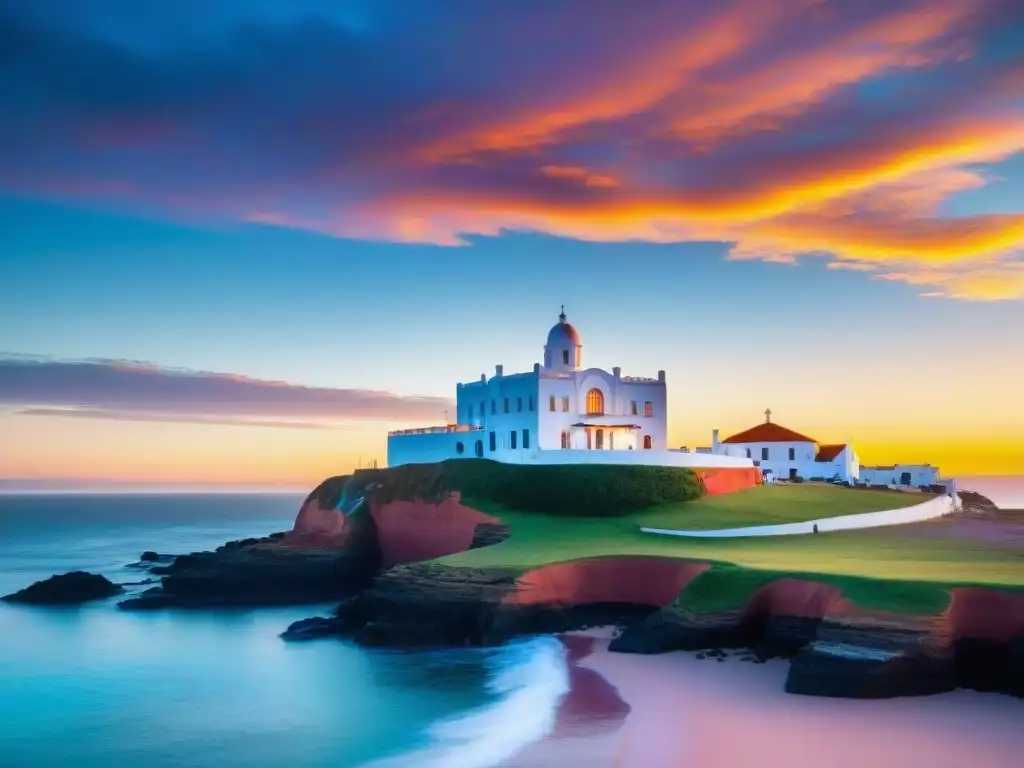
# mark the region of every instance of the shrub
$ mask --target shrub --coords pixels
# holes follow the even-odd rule
[[[457,459],[434,464],[409,465],[388,469],[357,473],[346,490],[347,495],[361,488],[379,502],[418,498],[435,503],[457,490],[466,498],[489,501],[511,509],[567,516],[611,516],[622,515],[661,504],[698,499],[706,493],[703,484],[693,471],[685,468],[611,465],[526,465],[506,464],[484,459]]]

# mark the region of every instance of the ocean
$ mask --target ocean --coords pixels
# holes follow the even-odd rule
[[[0,764],[5,768],[48,768],[52,766],[159,768],[221,766],[372,768],[489,768],[549,730],[568,681],[563,646],[555,638],[535,638],[495,650],[468,649],[426,653],[371,652],[340,641],[285,643],[278,636],[292,621],[329,610],[330,606],[185,612],[127,613],[108,601],[74,608],[41,608],[0,603]],[[295,495],[0,495],[0,595],[54,574],[78,569],[101,573],[117,582],[138,582],[146,573],[130,567],[146,549],[175,554],[212,548],[226,541],[290,529],[302,496]]]

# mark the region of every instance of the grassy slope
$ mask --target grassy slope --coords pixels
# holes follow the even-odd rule
[[[693,610],[719,610],[739,604],[759,586],[776,577],[791,576],[827,581],[841,587],[846,596],[866,608],[928,613],[940,610],[948,596],[945,589],[956,584],[974,584],[998,587],[1024,588],[1024,553],[1011,543],[969,541],[943,535],[945,521],[815,535],[726,539],[689,539],[642,534],[638,527],[657,521],[659,527],[686,527],[673,518],[690,514],[685,508],[731,498],[719,497],[684,505],[678,510],[656,509],[617,518],[562,518],[512,511],[484,503],[468,503],[503,519],[513,529],[510,538],[501,544],[449,556],[439,561],[451,566],[482,567],[496,566],[526,570],[547,563],[601,555],[655,555],[714,561],[719,564],[713,571],[697,579],[685,593]],[[748,514],[750,497],[735,493],[732,498],[742,500],[737,514]],[[822,489],[834,493],[855,496],[871,492],[840,489]],[[767,499],[778,487],[768,487],[761,490]],[[786,490],[793,493],[810,489],[796,485]]]
[[[905,507],[929,500],[932,495],[875,490],[853,490],[834,486],[805,484],[795,485],[778,484],[757,487],[733,493],[654,508],[643,513],[643,526],[692,530],[710,530],[714,529],[801,522],[826,517],[872,512]]]

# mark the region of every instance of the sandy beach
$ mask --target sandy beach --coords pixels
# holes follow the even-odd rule
[[[739,652],[720,662],[683,652],[652,656],[608,653],[609,629],[566,636],[573,687],[561,704],[555,728],[544,740],[528,746],[502,765],[506,768],[529,768],[549,765],[596,768],[663,768],[735,766],[841,768],[905,768],[909,766],[960,768],[971,765],[998,768],[1024,765],[1024,699],[963,690],[937,696],[870,701],[795,696],[783,692],[788,662],[778,660],[760,664],[741,661]]]

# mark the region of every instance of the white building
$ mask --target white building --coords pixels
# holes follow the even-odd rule
[[[939,469],[929,464],[916,465],[904,464],[897,464],[886,466],[860,466],[860,482],[870,485],[877,485],[911,487],[934,485],[939,484]]]
[[[860,461],[851,443],[823,444],[812,438],[772,422],[770,409],[765,411],[766,421],[761,424],[720,441],[718,430],[714,430],[711,449],[713,453],[750,459],[763,470],[769,470],[773,479],[818,478],[856,483],[860,472]]]
[[[665,371],[659,371],[656,377],[623,376],[618,366],[609,371],[583,367],[583,346],[578,331],[567,320],[564,309],[548,334],[541,362],[525,373],[506,374],[500,364],[491,378],[482,373],[478,381],[457,384],[457,419],[443,426],[398,430],[388,434],[388,465],[431,462],[460,457],[478,457],[518,463],[621,463],[669,466],[750,467],[754,464],[745,457],[688,454],[667,449],[667,404]]]

